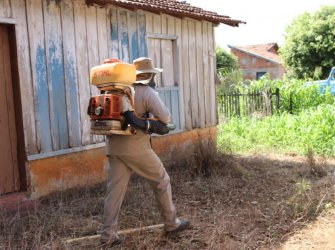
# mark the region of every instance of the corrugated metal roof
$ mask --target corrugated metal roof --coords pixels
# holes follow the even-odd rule
[[[275,53],[269,51],[274,47],[276,47],[275,51],[277,51],[278,47],[277,43],[269,43],[267,44],[252,45],[242,46],[234,46],[230,45],[227,47],[234,49],[250,54],[263,58],[276,63],[281,64],[281,59],[277,52]]]
[[[207,11],[201,8],[197,7],[191,5],[185,1],[167,0],[86,0],[87,4],[97,4],[103,6],[107,4],[111,4],[115,6],[126,8],[132,10],[140,9],[158,14],[163,13],[182,18],[183,17],[188,17],[193,18],[199,20],[205,20],[217,24],[222,23],[231,26],[236,27],[240,25],[239,24],[247,22],[233,19],[228,16],[221,15],[215,12]]]

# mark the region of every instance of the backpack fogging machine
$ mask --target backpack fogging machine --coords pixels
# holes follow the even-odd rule
[[[136,133],[136,129],[140,129],[149,133],[166,134],[169,132],[169,127],[165,124],[154,118],[142,118],[137,115],[134,106],[134,98],[135,92],[132,84],[136,81],[136,70],[134,65],[122,62],[117,59],[106,59],[103,64],[92,68],[90,72],[90,83],[98,88],[102,94],[90,98],[87,112],[91,120],[91,133],[98,135],[132,135]]]

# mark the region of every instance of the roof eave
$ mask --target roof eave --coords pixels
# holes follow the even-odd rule
[[[240,23],[241,24],[246,24],[246,22],[238,20],[235,20],[225,16],[215,18],[210,16],[205,16],[200,14],[194,13],[185,13],[181,10],[175,9],[172,11],[158,6],[154,6],[144,5],[140,3],[136,3],[132,2],[133,3],[126,2],[116,1],[118,2],[107,0],[86,0],[86,5],[92,5],[96,4],[100,6],[105,7],[110,4],[114,6],[121,7],[133,11],[139,9],[158,14],[162,13],[177,17],[178,18],[182,18],[187,17],[195,19],[201,21],[208,21],[212,23],[217,26],[221,23],[234,27],[238,27]]]

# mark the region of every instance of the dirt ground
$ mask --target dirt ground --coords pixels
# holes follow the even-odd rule
[[[161,230],[145,231],[127,235],[126,241],[118,249],[335,249],[335,161],[330,159],[315,159],[312,154],[307,157],[280,155],[234,156],[222,154],[218,155],[199,153],[204,148],[191,151],[187,157],[174,154],[173,160],[164,160],[171,178],[173,197],[179,217],[191,219],[192,225],[191,229],[177,236],[168,238],[163,235]],[[58,193],[42,199],[36,204],[38,208],[36,212],[27,216],[22,216],[18,213],[12,218],[6,217],[6,212],[2,211],[3,222],[0,222],[0,249],[103,249],[97,240],[84,241],[70,245],[63,243],[67,239],[95,235],[101,226],[105,185],[101,184],[95,187]],[[119,225],[122,230],[161,223],[153,193],[145,182],[136,176],[132,176],[119,219]]]
[[[325,249],[329,250],[331,249],[335,249],[335,210],[333,210],[323,215],[318,217],[316,221],[307,225],[302,229],[291,236],[283,245],[282,250],[290,250],[321,249]]]

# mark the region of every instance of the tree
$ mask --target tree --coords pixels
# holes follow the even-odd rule
[[[225,90],[227,90],[233,88],[238,85],[243,81],[241,69],[240,71],[238,61],[236,57],[225,50],[218,46],[216,46],[216,60],[217,74],[219,79],[221,83],[221,87]]]
[[[287,27],[284,46],[280,49],[280,53],[289,72],[295,77],[300,78],[327,77],[331,68],[335,65],[335,6],[325,6],[315,13],[305,13],[299,16]]]
[[[234,70],[239,68],[238,62],[236,57],[231,54],[225,50],[218,46],[216,46],[216,66],[218,71],[221,71],[222,69],[227,70]]]

